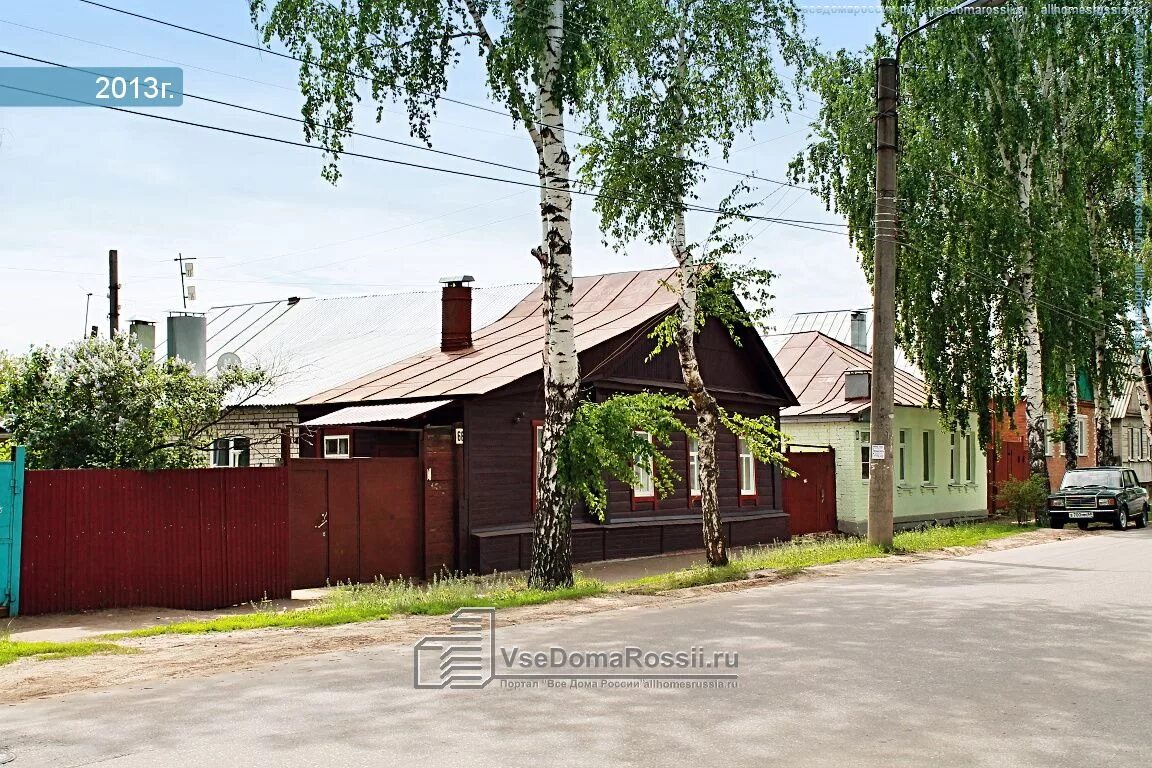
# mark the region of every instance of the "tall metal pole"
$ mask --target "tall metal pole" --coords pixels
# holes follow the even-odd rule
[[[84,324],[84,328],[81,339],[87,335],[89,326],[89,320],[90,304],[93,293],[89,292],[86,295],[85,317]]]
[[[895,276],[897,255],[897,127],[898,69],[896,58],[881,58],[876,63],[876,135],[875,240],[873,278],[873,314],[872,367],[869,426],[871,449],[869,476],[868,542],[889,550],[893,542],[892,424],[894,413]]]
[[[109,318],[110,338],[114,338],[119,333],[119,318],[120,314],[119,293],[120,285],[118,275],[118,250],[109,250]]]

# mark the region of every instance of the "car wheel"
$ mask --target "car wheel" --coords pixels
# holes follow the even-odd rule
[[[1126,508],[1122,508],[1118,510],[1117,517],[1113,524],[1113,528],[1116,530],[1123,530],[1127,528],[1128,522],[1128,512]]]
[[[1147,527],[1148,521],[1149,510],[1146,505],[1142,513],[1135,521],[1136,528],[1143,529]]]
[[[1089,522],[1085,521],[1078,521],[1077,523],[1079,530],[1088,530],[1089,526]]]

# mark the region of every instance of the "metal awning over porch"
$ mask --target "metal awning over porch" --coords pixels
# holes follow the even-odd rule
[[[376,405],[346,407],[320,417],[302,423],[301,426],[315,427],[320,426],[342,426],[402,420],[418,417],[451,403],[453,400],[437,400],[433,401],[410,402]]]

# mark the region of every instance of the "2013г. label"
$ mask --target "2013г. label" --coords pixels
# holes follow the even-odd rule
[[[167,82],[160,82],[156,77],[134,78],[98,76],[95,81],[100,88],[96,95],[96,99],[123,99],[127,96],[134,99],[138,99],[142,97],[146,99],[169,99],[168,89],[171,84]]]

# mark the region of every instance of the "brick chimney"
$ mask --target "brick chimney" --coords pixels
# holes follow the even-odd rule
[[[474,277],[467,275],[440,278],[442,286],[442,334],[441,349],[446,353],[472,348],[472,288],[470,284],[474,281]]]

